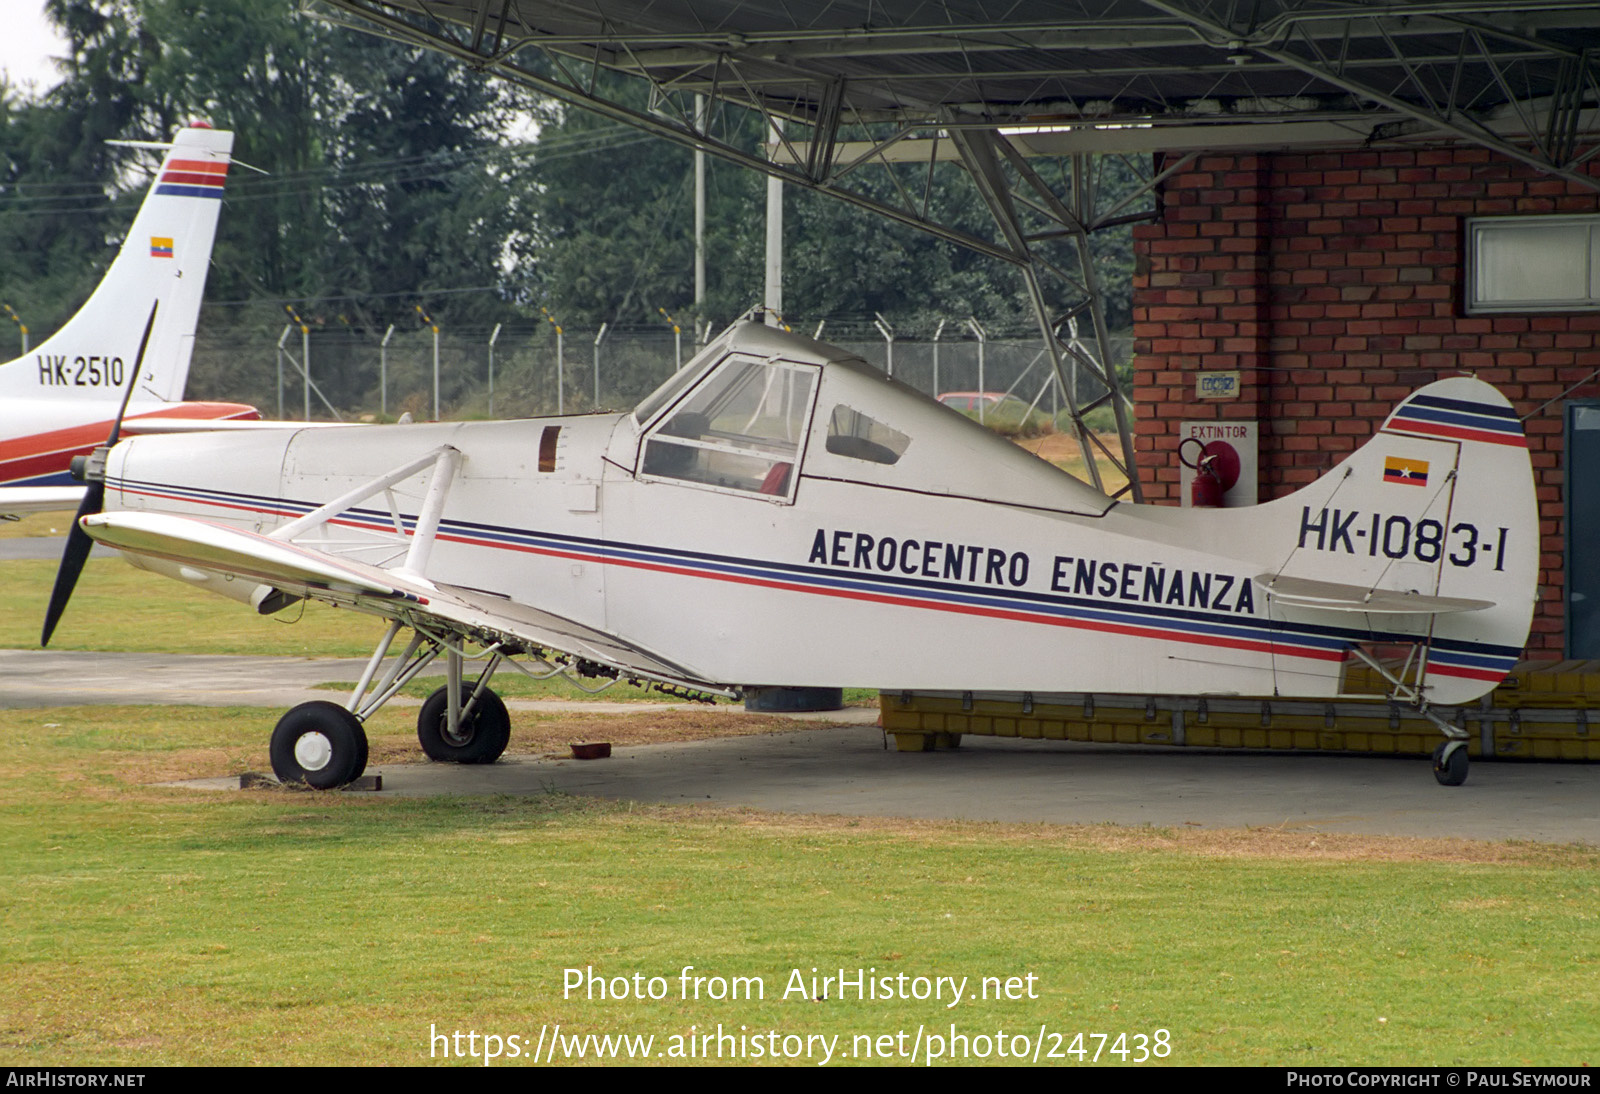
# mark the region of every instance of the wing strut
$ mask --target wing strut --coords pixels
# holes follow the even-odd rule
[[[325,526],[348,510],[381,492],[387,495],[396,535],[405,538],[406,529],[389,492],[395,485],[431,466],[433,470],[422,508],[413,527],[405,560],[394,572],[425,583],[424,571],[435,540],[439,523],[449,492],[460,466],[461,456],[458,449],[446,444],[354,489],[269,533],[268,538],[291,542]]]

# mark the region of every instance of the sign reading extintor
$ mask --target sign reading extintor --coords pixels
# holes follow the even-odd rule
[[[1256,504],[1258,495],[1258,423],[1254,421],[1224,422],[1180,422],[1180,478],[1183,507],[1236,507]]]

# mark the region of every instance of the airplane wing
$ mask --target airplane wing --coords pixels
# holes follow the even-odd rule
[[[0,487],[0,518],[10,518],[33,512],[76,509],[83,499],[86,487],[80,486],[65,486],[61,487]]]
[[[1380,614],[1440,614],[1483,610],[1494,606],[1494,601],[1436,596],[1397,590],[1373,589],[1362,586],[1263,573],[1253,579],[1274,600],[1292,606],[1332,611]]]
[[[124,552],[251,580],[292,595],[338,604],[427,627],[430,623],[488,646],[494,643],[553,650],[616,670],[620,674],[726,694],[726,690],[681,666],[610,634],[493,593],[435,583],[408,573],[337,557],[296,544],[192,518],[155,513],[119,512],[86,515],[80,523],[92,539]]]

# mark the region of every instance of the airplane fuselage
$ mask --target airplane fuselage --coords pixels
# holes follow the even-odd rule
[[[700,397],[712,369],[634,414],[134,440],[119,446],[108,469],[107,508],[175,513],[263,534],[444,444],[461,453],[426,578],[529,604],[669,656],[703,680],[728,685],[1329,696],[1337,694],[1350,645],[1431,637],[1435,702],[1482,692],[1516,660],[1520,649],[1499,637],[1525,624],[1532,604],[1514,603],[1450,617],[1315,612],[1271,600],[1260,578],[1285,572],[1351,582],[1381,570],[1389,587],[1453,598],[1526,576],[1535,552],[1521,497],[1481,500],[1472,519],[1451,515],[1449,491],[1384,485],[1376,472],[1352,488],[1333,476],[1291,499],[1251,509],[1207,512],[1118,504],[1008,442],[853,361],[809,362],[801,355],[741,402]],[[420,510],[421,477],[342,515],[323,531],[328,551],[382,566],[396,561],[382,534]],[[1399,435],[1384,442],[1443,487],[1453,480],[1461,444],[1445,439]],[[143,564],[178,575],[178,567],[147,558]]]

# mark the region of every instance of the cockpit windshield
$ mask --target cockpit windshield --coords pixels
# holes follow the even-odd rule
[[[636,406],[634,413],[635,421],[643,426],[664,407],[668,405],[709,368],[710,360],[697,356],[671,376]]]
[[[691,481],[728,490],[785,497],[791,494],[800,445],[805,436],[817,369],[735,355],[725,359],[716,371],[646,439],[641,470],[646,475]]]

